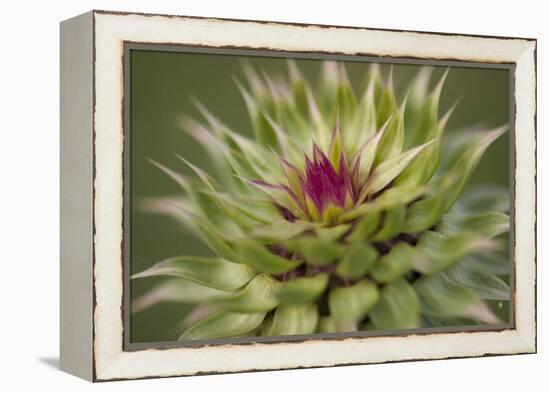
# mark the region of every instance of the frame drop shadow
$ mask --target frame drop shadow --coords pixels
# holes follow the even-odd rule
[[[53,369],[58,370],[60,369],[60,360],[58,356],[56,357],[41,357],[37,358],[38,361],[43,364]]]

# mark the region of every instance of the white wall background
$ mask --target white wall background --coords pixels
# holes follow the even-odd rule
[[[304,392],[339,391],[476,392],[549,391],[550,340],[546,334],[550,325],[550,295],[547,263],[550,228],[549,207],[544,198],[539,198],[538,287],[539,355],[531,355],[303,370],[109,383],[92,385],[57,370],[58,356],[58,102],[58,22],[91,9],[103,9],[356,26],[528,37],[538,38],[538,141],[539,195],[549,195],[548,173],[550,138],[546,132],[549,106],[549,80],[545,71],[550,68],[550,26],[544,1],[470,1],[385,0],[376,2],[344,0],[300,2],[296,0],[247,1],[243,0],[147,1],[20,1],[4,2],[0,14],[0,275],[0,390],[6,392],[30,390],[85,392],[92,390],[106,392],[124,391],[147,392],[154,390],[189,392],[237,391],[242,392]]]

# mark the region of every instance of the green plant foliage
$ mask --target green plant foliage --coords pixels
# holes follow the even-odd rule
[[[312,277],[301,277],[279,284],[276,295],[281,304],[296,304],[311,303],[317,300],[318,297],[324,292],[328,285],[329,281],[329,275],[326,273],[321,273]]]
[[[506,276],[510,273],[505,251],[509,224],[507,191],[491,188],[467,190],[468,181],[489,145],[506,131],[505,126],[478,132],[469,142],[458,144],[446,139],[445,131],[454,106],[440,116],[440,101],[447,73],[430,89],[431,70],[424,67],[403,94],[398,94],[391,71],[386,80],[374,64],[361,91],[352,86],[342,63],[323,62],[318,86],[309,82],[293,62],[288,62],[288,78],[275,77],[244,64],[245,80],[237,81],[252,127],[252,139],[230,129],[201,103],[196,104],[204,120],[186,119],[184,129],[204,147],[216,172],[210,173],[179,157],[189,176],[161,164],[153,163],[181,187],[182,195],[170,201],[163,199],[148,202],[151,211],[173,215],[212,250],[212,257],[177,256],[158,263],[131,278],[159,277],[150,291],[132,302],[135,313],[164,301],[198,305],[179,339],[186,340],[261,335],[283,335],[415,328],[423,326],[453,326],[457,321],[484,324],[500,323],[489,302],[508,302],[511,298]]]

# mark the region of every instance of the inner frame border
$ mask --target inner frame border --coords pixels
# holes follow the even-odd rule
[[[292,343],[298,343],[310,340],[340,340],[354,338],[379,337],[404,337],[412,335],[425,335],[443,333],[486,332],[498,332],[515,329],[516,268],[514,247],[516,239],[515,224],[515,174],[516,170],[515,127],[516,102],[515,97],[515,63],[503,62],[484,62],[406,57],[378,56],[374,55],[352,55],[332,52],[286,51],[272,49],[229,46],[221,47],[217,46],[191,45],[171,43],[153,43],[129,41],[123,41],[123,140],[123,239],[122,248],[123,295],[121,311],[123,322],[123,351],[134,351],[148,349],[194,348],[232,344],[237,345]],[[285,58],[363,62],[368,63],[394,64],[491,69],[503,69],[509,72],[509,129],[508,134],[510,149],[509,175],[510,215],[509,253],[510,259],[510,319],[508,323],[476,326],[459,326],[436,328],[392,329],[377,331],[299,335],[294,335],[202,340],[146,342],[134,343],[130,341],[131,310],[130,291],[131,235],[130,225],[132,209],[132,203],[130,195],[131,131],[131,66],[130,55],[132,50],[159,52],[166,52]]]

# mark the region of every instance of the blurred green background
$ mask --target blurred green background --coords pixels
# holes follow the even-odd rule
[[[283,75],[286,71],[286,59],[282,58],[136,50],[130,50],[130,196],[133,209],[131,213],[131,253],[130,274],[136,273],[165,258],[183,254],[210,255],[210,251],[182,229],[180,224],[166,217],[141,213],[137,207],[139,201],[146,197],[173,195],[180,192],[179,187],[147,160],[152,159],[180,172],[189,173],[185,165],[173,155],[177,153],[207,171],[212,169],[202,148],[177,126],[177,121],[183,114],[200,119],[199,114],[192,101],[192,97],[196,97],[233,130],[250,136],[251,127],[243,101],[233,79],[245,80],[241,66],[244,57],[253,66],[270,74]],[[452,67],[443,90],[440,109],[440,115],[461,98],[445,132],[458,132],[465,127],[479,126],[492,127],[507,124],[510,120],[509,70],[501,69]],[[176,304],[161,304],[130,316],[130,339],[132,343],[176,340],[181,333],[177,325],[189,311],[188,307]],[[490,183],[508,186],[510,171],[509,148],[509,134],[494,143],[482,159],[470,183]],[[393,73],[396,87],[401,93],[420,68],[415,65],[393,65]],[[363,86],[369,62],[345,62],[353,88]],[[320,61],[297,59],[297,64],[305,76],[312,82],[317,82]],[[157,277],[132,281],[130,291],[132,300],[158,283]],[[446,67],[434,67],[433,83],[445,72]],[[382,70],[386,76],[389,66],[384,65]]]

